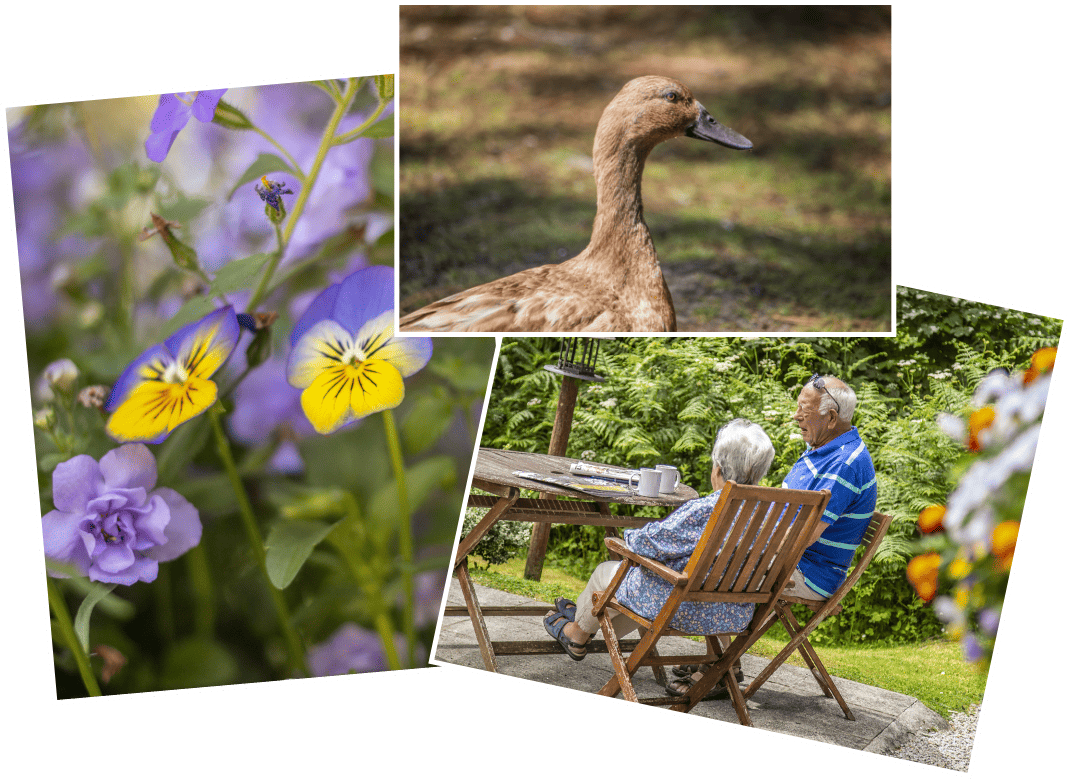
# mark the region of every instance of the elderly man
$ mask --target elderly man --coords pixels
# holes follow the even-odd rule
[[[825,600],[845,579],[855,551],[875,510],[877,492],[874,466],[868,450],[851,422],[857,402],[855,391],[835,377],[814,374],[800,393],[794,418],[808,447],[793,466],[782,486],[795,489],[815,490],[830,489],[831,495],[823,516],[824,524],[818,527],[797,568],[792,595]]]

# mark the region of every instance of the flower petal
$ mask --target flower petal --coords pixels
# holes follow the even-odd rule
[[[170,511],[170,520],[164,530],[167,539],[167,543],[148,550],[145,555],[157,561],[167,561],[175,559],[198,544],[202,534],[202,526],[197,509],[180,494],[169,488],[159,488],[152,493],[152,498],[161,500]]]
[[[352,333],[360,332],[365,324],[385,312],[389,312],[392,322],[394,306],[394,269],[387,266],[373,265],[356,271],[341,282],[339,292],[330,318],[336,321]]]
[[[433,347],[431,338],[421,337],[402,337],[391,339],[388,343],[376,352],[375,356],[393,365],[406,378],[413,375],[427,365],[431,357]]]
[[[291,332],[290,342],[292,346],[298,343],[307,331],[319,322],[330,318],[340,290],[340,283],[328,287],[316,296],[302,315],[295,324]]]
[[[157,475],[156,462],[150,450],[142,443],[124,445],[108,452],[100,459],[100,471],[103,476],[106,487],[110,489],[121,488],[141,488],[148,492],[155,486]]]
[[[163,345],[157,344],[145,350],[125,369],[113,387],[104,406],[105,411],[111,412],[118,408],[129,396],[134,389],[144,382],[162,379],[168,368],[174,361]]]
[[[88,570],[91,560],[85,548],[79,528],[85,513],[66,512],[55,510],[45,515],[42,519],[45,556],[56,561],[76,565],[84,574]]]
[[[335,321],[329,319],[318,322],[311,327],[291,351],[287,371],[289,383],[298,388],[307,388],[325,371],[341,365],[342,356],[351,345],[353,341],[351,334]]]
[[[184,367],[189,375],[204,378],[211,376],[233,352],[240,334],[240,329],[233,306],[227,306],[216,310],[196,322],[186,325],[166,340],[164,345],[177,362]]]
[[[146,382],[137,387],[109,419],[106,428],[109,435],[119,441],[142,441],[150,443],[158,443],[164,440],[175,427],[207,410],[217,399],[217,387],[213,381],[191,376],[184,385],[179,385],[158,381]]]
[[[386,361],[371,359],[356,366],[340,363],[320,374],[301,395],[302,407],[316,431],[322,434],[331,433],[348,423],[374,412],[396,407],[404,398],[404,385],[400,373]]]
[[[176,130],[171,132],[152,133],[145,142],[145,149],[147,157],[153,162],[162,163],[166,158],[180,130]]]
[[[202,90],[198,92],[196,97],[193,102],[191,109],[192,114],[198,121],[205,122],[212,122],[216,108],[222,96],[228,90],[224,89],[218,90]]]
[[[160,94],[157,108],[150,122],[150,131],[153,133],[172,132],[177,134],[188,122],[191,111],[189,106],[184,103],[173,93]]]
[[[61,511],[82,513],[88,502],[100,494],[104,487],[100,469],[96,461],[88,455],[78,455],[57,465],[53,472],[53,504]]]

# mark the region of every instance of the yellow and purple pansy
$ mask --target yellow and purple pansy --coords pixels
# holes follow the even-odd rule
[[[225,306],[180,329],[163,343],[152,346],[133,361],[116,382],[104,407],[111,414],[106,427],[108,434],[117,441],[157,443],[162,441],[180,424],[208,410],[217,398],[217,386],[210,378],[228,358],[238,342],[240,328],[233,306]]]
[[[432,353],[432,339],[424,337],[394,338],[394,278],[392,269],[384,266],[370,266],[354,272],[340,283],[330,286],[315,298],[293,329],[287,375],[290,384],[302,390],[301,401],[302,409],[317,432],[327,434],[375,412],[397,407],[404,398],[404,380],[427,365]]]

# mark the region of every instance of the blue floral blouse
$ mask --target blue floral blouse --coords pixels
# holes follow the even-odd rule
[[[719,490],[710,495],[692,500],[679,507],[663,520],[651,522],[641,528],[626,530],[623,535],[627,547],[637,553],[660,562],[679,572],[683,571],[702,534],[720,495]],[[685,602],[680,606],[670,624],[674,628],[696,634],[735,633],[744,630],[753,618],[754,603],[703,603]],[[671,584],[650,571],[634,565],[628,572],[615,595],[619,602],[644,618],[652,620],[667,600],[673,588]]]

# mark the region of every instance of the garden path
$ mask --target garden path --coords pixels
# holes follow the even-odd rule
[[[835,682],[857,718],[854,722],[846,720],[834,699],[824,697],[807,668],[782,665],[748,703],[753,724],[758,728],[880,754],[890,754],[916,734],[949,727],[946,721],[913,697],[836,677]],[[592,654],[582,662],[573,662],[560,655],[498,656],[499,672],[521,678],[596,693],[613,672],[608,654]],[[484,666],[469,617],[444,617],[440,626],[434,662],[480,668]],[[527,641],[547,638],[539,618],[484,617],[493,640]],[[541,602],[476,584],[480,606],[536,606]],[[729,700],[701,702],[691,713],[704,717],[739,723]],[[634,680],[639,697],[665,695],[649,670],[640,670]],[[671,638],[660,641],[658,647],[673,654],[694,653],[701,646],[686,638]],[[768,662],[764,659],[745,654],[741,665],[748,680],[756,676]],[[447,604],[463,606],[464,602],[457,580],[452,579]]]

